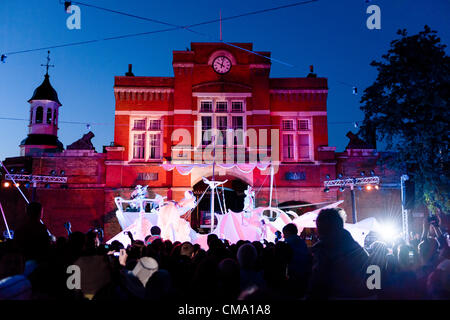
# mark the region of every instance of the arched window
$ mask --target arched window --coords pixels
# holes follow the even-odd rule
[[[54,108],[53,119],[53,124],[56,125],[57,110],[55,109]]]
[[[37,107],[36,112],[35,123],[42,123],[43,121],[43,108],[44,107],[41,106]]]
[[[47,110],[47,124],[52,124],[52,110],[53,109],[49,108]]]

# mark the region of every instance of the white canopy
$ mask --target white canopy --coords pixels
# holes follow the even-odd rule
[[[262,170],[266,170],[270,166],[270,162],[263,163],[215,163],[215,165],[221,168],[226,169],[231,169],[235,168],[239,169],[242,173],[248,173],[252,172],[256,168]],[[166,170],[171,171],[176,168],[178,172],[182,175],[189,175],[194,168],[203,168],[207,167],[212,166],[212,163],[202,163],[200,164],[164,164],[160,165]]]

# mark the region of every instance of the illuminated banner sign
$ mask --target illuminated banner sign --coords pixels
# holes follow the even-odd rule
[[[306,180],[306,173],[304,172],[286,172],[285,177],[286,180],[293,181],[302,180]]]
[[[145,172],[143,173],[138,173],[138,178],[136,179],[143,181],[157,181],[158,179],[158,173]]]

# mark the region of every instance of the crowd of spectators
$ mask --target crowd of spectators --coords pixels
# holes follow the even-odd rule
[[[450,260],[448,240],[438,225],[425,219],[423,236],[419,239],[412,239],[408,244],[398,240],[392,245],[379,241],[374,242],[367,250],[360,246],[344,228],[344,220],[340,209],[323,209],[316,218],[318,239],[312,246],[308,246],[293,223],[286,225],[275,243],[242,241],[231,244],[213,234],[208,235],[208,250],[203,249],[197,244],[173,242],[161,238],[159,227],[153,227],[144,241],[134,240],[125,248],[122,243],[115,241],[108,245],[102,242],[102,237],[98,230],[92,230],[87,233],[69,231],[68,237],[62,237],[52,240],[45,226],[41,223],[42,209],[40,203],[31,203],[27,210],[29,221],[16,231],[14,239],[4,239],[0,244],[0,299],[129,300],[138,299],[184,301],[266,300],[333,299],[450,299]],[[370,265],[378,266],[380,271],[379,286],[367,271]]]

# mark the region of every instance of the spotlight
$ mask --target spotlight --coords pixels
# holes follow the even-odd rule
[[[15,168],[11,168],[10,171],[10,173],[14,173],[15,172]]]
[[[23,169],[22,167],[20,170],[20,174],[21,172],[23,174],[25,171],[24,167]]]
[[[65,175],[65,171],[63,170],[61,170],[60,173],[61,176],[64,176]]]
[[[339,180],[340,179],[344,176],[340,173],[338,175]]]
[[[30,187],[30,183],[26,182],[28,183],[25,183],[25,187],[28,188]]]
[[[48,189],[50,188],[50,184],[46,183],[48,184],[45,184],[45,188]]]
[[[379,188],[379,185],[375,185],[374,188],[377,190],[379,190],[380,186]]]
[[[330,190],[327,186],[324,190],[325,193],[328,193]]]
[[[360,175],[364,177],[365,175],[365,171],[361,171],[360,174]]]
[[[51,170],[50,174],[53,176],[56,175],[56,171],[55,170]]]
[[[16,182],[18,183],[15,183],[16,188],[17,187],[20,187],[20,183]]]
[[[328,180],[330,179],[330,175],[328,173],[326,176],[327,181]]]
[[[340,192],[344,192],[345,188],[346,187],[341,186],[339,189]]]
[[[375,176],[375,174],[374,170],[371,170],[370,172],[371,176]]]
[[[394,225],[390,224],[385,224],[380,227],[379,232],[383,240],[387,241],[391,241],[394,240],[398,232],[397,231]]]
[[[3,185],[6,189],[7,188],[10,186],[10,182],[6,181],[3,183]]]
[[[357,186],[357,188],[358,190],[362,190],[362,186]]]
[[[367,191],[368,191],[372,190],[372,186],[370,185],[368,185],[365,187]]]

